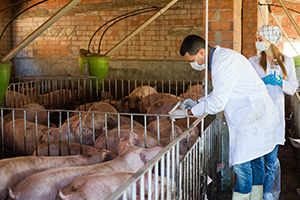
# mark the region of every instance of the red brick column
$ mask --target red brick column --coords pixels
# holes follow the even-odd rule
[[[222,1],[214,0],[210,0],[208,3],[208,7],[209,11],[208,16],[208,36],[208,41],[212,46],[219,45],[222,47],[226,47],[235,50],[239,52],[241,51],[241,16],[242,0],[226,0]],[[204,11],[203,17],[204,21],[204,30],[205,28],[205,9]],[[204,10],[206,1],[204,0]]]
[[[255,34],[257,30],[257,18],[259,13],[257,0],[244,0],[243,3],[243,11],[242,16],[243,14],[242,28],[243,26],[242,33],[242,49],[241,53],[246,57],[248,58],[257,54],[257,51],[255,45]]]

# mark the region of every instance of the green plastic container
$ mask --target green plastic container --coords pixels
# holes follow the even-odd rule
[[[7,88],[10,80],[10,69],[12,65],[13,64],[9,61],[7,62],[0,62],[0,106],[2,106],[4,99],[6,91]]]
[[[295,67],[300,67],[300,56],[296,56],[298,57],[293,57],[295,65]]]
[[[298,57],[293,57],[295,65],[295,69],[298,83],[299,87],[300,85],[300,56],[296,56]]]
[[[90,76],[99,77],[100,79],[98,82],[99,89],[101,89],[102,79],[104,79],[106,77],[109,66],[109,57],[104,56],[99,54],[88,54],[88,55],[81,57],[79,57],[79,67],[81,74],[89,75]],[[89,71],[87,74],[84,68],[84,63],[88,63],[89,61]],[[94,80],[92,81],[93,85],[96,85],[96,81]]]

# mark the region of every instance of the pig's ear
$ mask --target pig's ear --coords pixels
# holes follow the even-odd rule
[[[131,132],[129,137],[129,141],[132,146],[139,146],[140,144],[140,139],[138,135],[136,133],[132,132]]]
[[[102,160],[105,161],[109,161],[113,159],[112,153],[110,151],[106,150],[107,151],[103,151],[102,156]]]
[[[126,96],[122,99],[124,102],[128,101],[129,97],[130,96]]]
[[[142,101],[142,96],[137,96],[137,100],[140,101]]]
[[[93,147],[89,147],[88,149],[87,147],[87,152],[98,152],[98,150],[97,149]]]
[[[71,194],[67,195],[64,195],[61,190],[60,188],[59,190],[59,197],[63,200],[67,200],[71,199]]]
[[[174,127],[174,137],[173,139],[171,134],[170,138],[171,137],[170,139],[173,140],[179,136],[179,135],[183,133],[182,129],[178,126],[176,124]]]
[[[9,193],[9,197],[14,200],[19,200],[20,198],[20,193],[18,193],[14,194],[12,190],[10,189],[12,188],[8,188]]]
[[[128,149],[132,146],[129,141],[128,139],[121,138],[119,142],[118,151],[118,153],[119,155]]]

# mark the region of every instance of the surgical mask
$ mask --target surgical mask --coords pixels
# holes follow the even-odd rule
[[[258,51],[267,51],[269,47],[266,46],[266,42],[256,42],[256,47]]]
[[[197,53],[196,60],[196,61],[191,63],[190,64],[192,68],[196,70],[201,71],[204,69],[205,69],[205,64],[199,65],[197,62],[197,59],[198,55]]]

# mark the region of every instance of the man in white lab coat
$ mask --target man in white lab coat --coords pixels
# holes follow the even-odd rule
[[[272,151],[277,144],[284,144],[285,139],[281,133],[281,125],[274,103],[269,95],[265,85],[247,59],[239,53],[232,50],[217,46],[215,47],[209,47],[208,58],[208,69],[211,73],[213,90],[207,97],[207,109],[208,114],[215,114],[224,110],[229,130],[229,165],[233,166],[234,170],[237,175],[237,183],[233,192],[232,200],[262,200],[264,173],[264,165],[262,156]],[[203,70],[205,67],[205,39],[195,35],[190,35],[185,38],[181,46],[180,53],[191,65],[194,70]],[[182,107],[170,113],[175,118],[179,118],[186,114],[190,115],[201,116],[205,111],[205,102],[203,97],[197,101],[188,99],[183,102]]]

